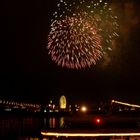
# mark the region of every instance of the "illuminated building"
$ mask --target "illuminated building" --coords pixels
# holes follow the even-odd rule
[[[60,98],[59,102],[60,108],[61,109],[63,110],[66,109],[66,104],[67,106],[66,99],[66,98],[63,94]]]

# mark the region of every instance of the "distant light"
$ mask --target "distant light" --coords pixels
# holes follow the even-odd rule
[[[11,111],[11,108],[6,108],[5,111]]]
[[[98,110],[100,111],[101,109],[99,106]]]
[[[81,109],[82,112],[86,112],[87,110],[87,109],[84,105]]]
[[[53,103],[53,108],[54,110],[55,106]]]
[[[47,112],[45,108],[44,111],[45,114]]]
[[[121,110],[123,109],[119,108],[119,112],[123,111]]]
[[[35,138],[32,140],[39,140],[39,138]]]
[[[98,125],[101,121],[101,119],[100,118],[96,118],[96,123],[98,123]]]
[[[136,110],[133,106],[131,109],[132,110]]]
[[[112,100],[112,103],[116,101]]]

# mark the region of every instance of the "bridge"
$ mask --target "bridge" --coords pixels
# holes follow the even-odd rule
[[[0,110],[3,111],[7,111],[20,110],[24,110],[34,112],[39,112],[41,108],[41,105],[39,104],[33,104],[24,102],[20,102],[14,101],[4,100],[0,99]]]
[[[140,105],[132,104],[128,103],[115,100],[112,100],[111,103],[111,110],[118,110],[119,112],[124,111],[140,111]]]

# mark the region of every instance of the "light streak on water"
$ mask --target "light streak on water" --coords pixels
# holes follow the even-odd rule
[[[42,132],[40,133],[44,136],[54,136],[59,137],[59,136],[74,137],[99,137],[114,136],[140,136],[140,133],[67,133],[53,132]]]

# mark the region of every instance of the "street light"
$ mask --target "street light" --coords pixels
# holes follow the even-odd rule
[[[86,112],[87,110],[88,109],[84,106],[82,106],[81,109],[82,112]]]

